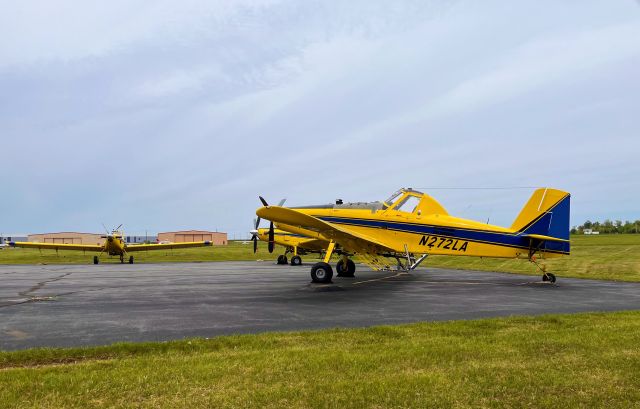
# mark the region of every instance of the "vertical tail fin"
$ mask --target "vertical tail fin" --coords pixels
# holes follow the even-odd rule
[[[566,192],[554,189],[544,188],[535,191],[514,222],[511,228],[524,234],[531,234],[547,236],[563,240],[569,240],[570,222],[570,194]]]

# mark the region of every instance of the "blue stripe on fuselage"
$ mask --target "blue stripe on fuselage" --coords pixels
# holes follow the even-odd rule
[[[387,221],[326,216],[318,218],[326,222],[338,224],[384,229],[409,233],[420,235],[428,235],[439,236],[489,244],[528,249],[530,245],[530,239],[522,236],[516,233],[506,233],[464,229],[449,227]],[[541,248],[547,251],[564,253],[568,253],[569,249],[569,243],[559,242],[545,242]]]

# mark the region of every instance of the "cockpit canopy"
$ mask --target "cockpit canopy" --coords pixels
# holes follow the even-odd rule
[[[383,204],[383,210],[390,209],[397,211],[406,213],[427,214],[436,214],[449,215],[443,206],[430,196],[422,192],[409,188],[402,188],[390,196]]]
[[[295,207],[290,207],[293,209],[341,209],[370,210],[371,212],[382,211],[387,211],[387,210],[420,215],[435,214],[448,215],[448,212],[434,199],[430,196],[419,191],[409,188],[402,188],[391,195],[388,199],[383,202],[367,202],[345,203],[341,200],[337,200],[335,204],[319,205]]]

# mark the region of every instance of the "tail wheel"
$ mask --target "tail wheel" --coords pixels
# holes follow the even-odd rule
[[[286,256],[284,255],[279,255],[277,259],[277,264],[279,265],[283,265],[288,264],[288,260]]]
[[[134,258],[135,257],[131,256],[129,258],[129,264],[134,264]]]
[[[556,278],[554,274],[552,273],[545,273],[542,277],[542,281],[547,282],[554,283],[556,282]]]
[[[341,260],[337,262],[336,269],[339,277],[354,277],[356,269],[355,263],[351,260],[349,260],[351,259],[347,260],[346,267],[345,266],[344,260]]]
[[[330,283],[333,276],[333,270],[331,266],[327,263],[323,262],[319,262],[314,265],[311,270],[311,278],[314,283]]]
[[[290,264],[293,266],[300,266],[302,263],[302,261],[301,257],[296,255],[291,258]]]
[[[95,265],[99,264],[99,260],[98,256],[94,256],[93,260],[93,264]]]

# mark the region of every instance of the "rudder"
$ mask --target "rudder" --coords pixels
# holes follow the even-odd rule
[[[569,240],[570,224],[570,193],[559,190],[547,188],[543,188],[535,191],[518,216],[511,227],[518,232],[525,234],[532,234],[548,236],[564,240]]]

